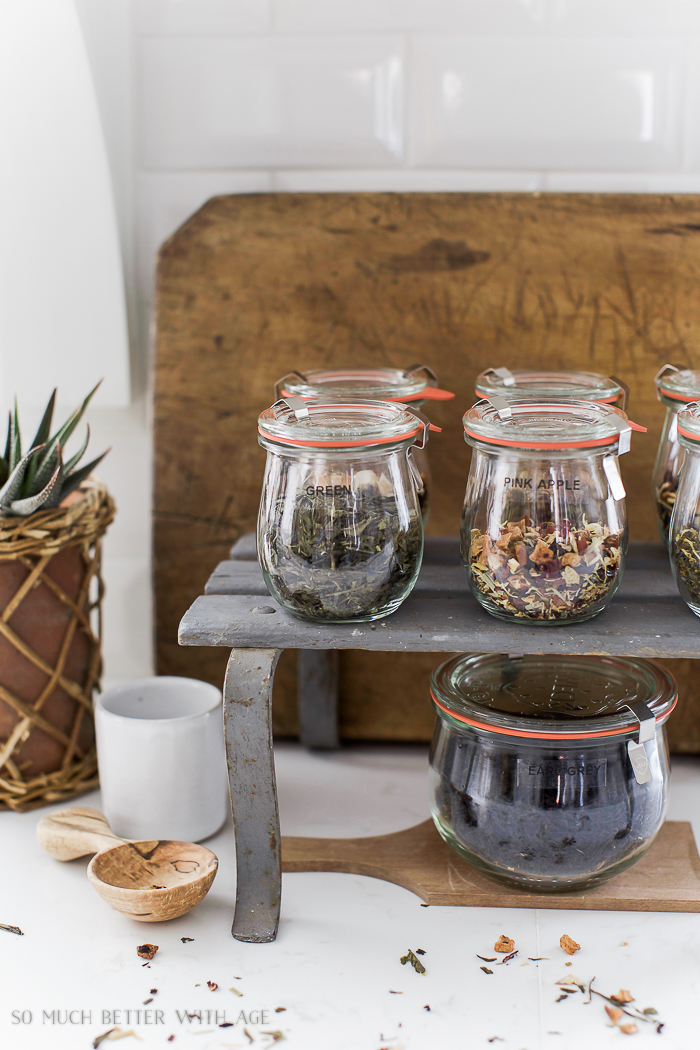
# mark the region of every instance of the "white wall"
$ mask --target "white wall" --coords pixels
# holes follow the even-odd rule
[[[110,540],[108,570],[112,587],[108,609],[108,675],[123,677],[147,666],[147,623],[133,613],[146,605],[148,577],[148,437],[138,399],[145,375],[146,331],[157,245],[211,195],[229,192],[331,190],[566,190],[700,192],[700,0],[131,0],[77,0],[94,62],[118,196],[137,351],[135,363],[137,403],[131,413],[101,414],[119,444],[104,471],[123,506]]]

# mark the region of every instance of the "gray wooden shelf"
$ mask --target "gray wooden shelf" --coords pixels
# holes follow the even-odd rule
[[[375,623],[314,625],[282,611],[269,594],[256,559],[254,537],[246,536],[232,548],[230,560],[220,564],[180,624],[179,640],[182,645],[225,646],[231,649],[224,686],[224,717],[229,778],[236,837],[237,891],[232,936],[245,941],[261,942],[275,939],[279,920],[281,883],[280,833],[272,741],[271,698],[275,667],[282,649],[299,649],[299,704],[302,741],[311,746],[337,747],[337,651],[341,649],[581,654],[700,658],[700,623],[679,596],[670,571],[667,554],[661,544],[632,544],[621,589],[606,610],[588,622],[551,625],[510,624],[493,618],[482,609],[469,592],[456,538],[427,538],[423,567],[413,592],[396,613]]]
[[[242,554],[219,564],[207,584],[204,595],[196,600],[181,622],[179,640],[182,645],[212,645],[241,648],[287,648],[317,650],[360,649],[408,651],[481,651],[485,652],[636,655],[645,657],[700,658],[700,623],[680,597],[671,574],[665,550],[661,544],[632,544],[622,585],[609,607],[595,618],[586,622],[536,625],[500,621],[485,612],[471,594],[459,559],[458,542],[456,538],[437,538],[427,542],[425,560],[414,591],[394,615],[373,623],[316,625],[305,622],[282,610],[271,598],[247,537]]]

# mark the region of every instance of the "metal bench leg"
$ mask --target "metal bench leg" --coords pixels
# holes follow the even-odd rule
[[[237,889],[232,934],[238,940],[250,942],[267,942],[275,939],[279,923],[281,884],[280,838],[279,816],[272,742],[271,698],[274,673],[281,649],[233,649],[229,657],[224,686],[224,730],[231,802],[234,822],[237,865]]]
[[[325,749],[337,749],[339,745],[338,716],[338,650],[300,650],[298,656],[298,670],[297,675],[299,727],[301,743],[310,748]]]

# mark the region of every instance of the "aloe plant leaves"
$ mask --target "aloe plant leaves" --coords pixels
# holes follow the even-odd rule
[[[63,451],[65,444],[74,432],[100,384],[99,382],[53,436],[49,438],[55,409],[57,392],[54,388],[30,449],[22,458],[18,413],[16,401],[9,418],[5,456],[0,458],[0,515],[28,516],[41,509],[57,508],[65,497],[78,488],[107,453],[101,455],[82,468],[76,469],[87,449],[90,438],[90,427],[86,427],[86,437],[79,450],[64,464]]]

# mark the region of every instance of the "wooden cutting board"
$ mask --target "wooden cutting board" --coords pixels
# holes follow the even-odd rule
[[[632,452],[622,459],[632,539],[656,539],[650,477],[663,415],[652,376],[665,361],[700,368],[700,195],[419,194],[283,194],[221,197],[211,200],[164,244],[159,257],[156,300],[154,550],[158,672],[198,676],[221,685],[226,653],[177,647],[177,623],[234,541],[255,526],[264,461],[257,442],[256,417],[271,402],[273,382],[290,368],[430,363],[456,400],[430,404],[430,416],[443,430],[430,443],[434,482],[431,534],[457,534],[469,460],[459,419],[474,399],[474,378],[486,365],[591,370],[619,376],[630,385],[630,415],[650,432],[634,436]],[[341,735],[357,739],[425,740],[433,723],[426,685],[435,655],[347,652],[340,657]],[[693,661],[669,662],[681,685],[682,700],[669,726],[674,750],[700,752],[700,707],[695,704]],[[288,654],[277,669],[275,703],[277,733],[296,733],[294,662]]]

